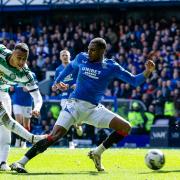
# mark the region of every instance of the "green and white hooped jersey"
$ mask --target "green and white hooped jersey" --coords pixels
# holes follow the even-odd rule
[[[11,85],[19,84],[26,87],[29,90],[27,91],[32,91],[38,88],[37,84],[36,83],[30,70],[27,65],[26,66],[19,70],[11,66],[6,58],[12,54],[12,51],[11,51],[4,46],[5,45],[0,44],[0,91],[5,91],[6,93]]]

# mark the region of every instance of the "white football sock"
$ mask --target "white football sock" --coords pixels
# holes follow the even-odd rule
[[[26,164],[29,160],[25,155],[21,160],[17,161],[24,166],[26,165]]]
[[[101,155],[106,149],[103,145],[104,144],[100,144],[99,146],[94,149],[95,154]]]
[[[1,105],[0,107],[0,123],[2,123],[5,127],[13,132],[18,135],[22,137],[28,141],[32,143],[32,139],[33,135],[29,132],[22,126],[16,121],[8,114],[7,114],[5,110]]]
[[[11,133],[7,128],[2,125],[0,127],[0,163],[3,162],[7,162],[8,155],[10,150],[11,138]]]

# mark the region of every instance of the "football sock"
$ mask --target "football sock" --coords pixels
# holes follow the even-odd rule
[[[26,156],[22,156],[24,157],[20,160],[18,162],[24,166],[29,160]]]
[[[32,134],[27,131],[27,130],[11,117],[8,115],[2,105],[0,107],[0,122],[8,129],[22,137],[26,139],[27,141],[32,142],[33,136]]]
[[[50,136],[49,135],[47,139],[43,139],[38,142],[34,145],[33,146],[33,147],[29,149],[27,153],[26,152],[25,156],[18,162],[24,165],[31,159],[36,156],[40,153],[44,152],[47,148],[53,144],[54,142]]]
[[[106,149],[110,147],[115,143],[117,144],[117,143],[123,139],[125,139],[123,138],[129,134],[123,131],[115,131],[111,133],[106,139],[103,143],[103,145]]]
[[[95,148],[94,152],[96,152],[94,153],[100,155],[107,149],[102,145],[104,144],[100,144],[99,146]]]
[[[6,162],[7,160],[10,149],[11,139],[11,133],[7,128],[2,125],[0,127],[0,163],[2,162]]]

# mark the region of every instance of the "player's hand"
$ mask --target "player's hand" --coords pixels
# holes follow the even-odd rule
[[[37,119],[40,115],[40,111],[39,111],[35,109],[33,109],[32,112],[32,116],[36,117]]]
[[[58,83],[53,86],[52,85],[52,90],[57,91],[55,90],[59,90],[58,89],[62,91],[66,91],[69,87],[69,85],[62,82]]]
[[[57,85],[53,85],[52,87],[52,91],[54,91],[54,92],[58,90],[56,86]]]
[[[144,70],[150,73],[152,73],[153,72],[155,68],[155,64],[152,60],[148,60],[145,64],[145,66],[146,70]]]

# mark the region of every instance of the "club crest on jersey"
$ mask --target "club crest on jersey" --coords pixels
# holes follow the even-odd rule
[[[87,60],[82,60],[82,63],[87,63]]]
[[[13,74],[10,74],[10,78],[13,80],[17,79],[16,78],[16,74],[15,73],[11,73]]]

